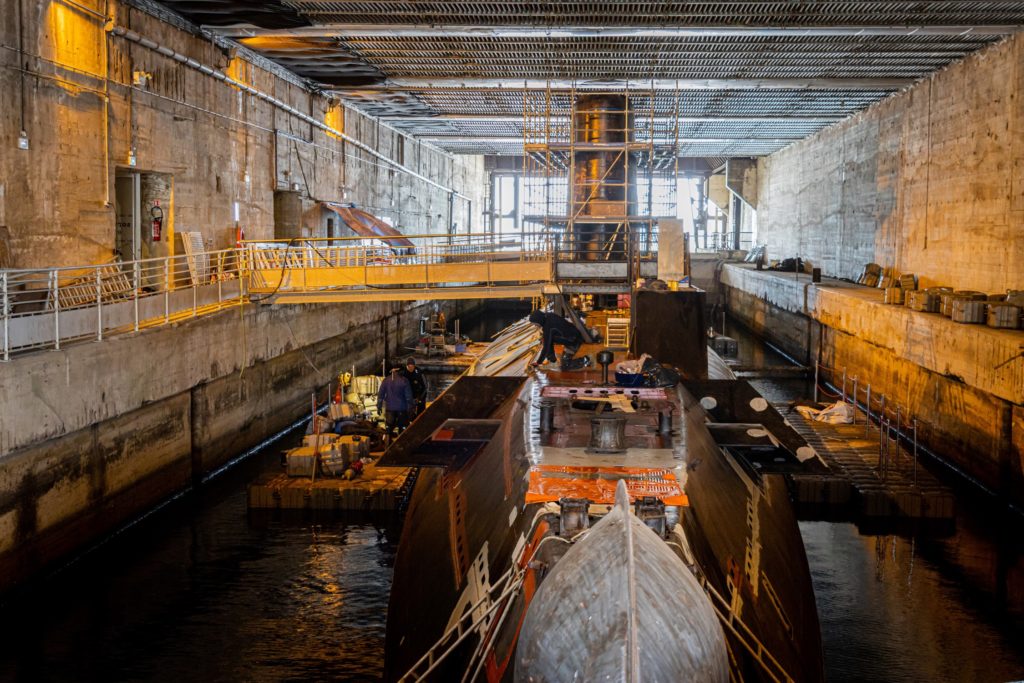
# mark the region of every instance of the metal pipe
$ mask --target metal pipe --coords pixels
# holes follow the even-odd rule
[[[865,431],[865,436],[867,436],[868,432],[871,422],[870,418],[871,398],[871,386],[872,385],[868,384],[866,390],[866,408]]]
[[[60,314],[59,285],[59,279],[56,270],[51,270],[54,317],[54,327],[55,349],[60,349]]]
[[[133,285],[134,295],[133,299],[134,317],[134,331],[139,332],[139,293],[141,284],[140,271],[140,263],[136,260],[133,264]]]
[[[913,420],[913,484],[916,489],[918,481],[917,478],[918,454],[918,422],[916,416]]]
[[[857,376],[854,376],[853,381],[853,399],[852,403],[854,408],[853,420],[853,424],[856,424],[857,420],[857,412],[859,396],[859,391],[858,386],[859,380]]]
[[[3,331],[4,335],[3,348],[3,361],[9,361],[9,352],[10,348],[9,339],[9,320],[10,312],[8,286],[8,273],[5,271],[0,271],[0,293],[2,297],[0,313],[3,315]]]
[[[221,71],[162,45],[131,30],[120,26],[113,26],[108,29],[112,34],[138,44],[197,71],[241,90],[273,106],[341,139],[394,168],[452,195],[469,201],[468,197],[425,176],[418,173],[343,132],[329,126],[306,113],[269,94],[252,87],[227,75]]]
[[[164,297],[165,319],[165,323],[169,323],[170,319],[170,304],[169,300],[170,288],[170,260],[169,258],[164,261],[164,276],[165,282]]]
[[[643,26],[611,21],[607,24],[583,24],[554,27],[511,23],[499,24],[458,24],[404,23],[382,24],[326,22],[313,21],[316,25],[281,29],[262,28],[252,25],[218,26],[204,25],[205,30],[232,37],[289,36],[338,38],[406,37],[421,38],[466,37],[537,38],[549,41],[558,39],[586,37],[607,38],[641,37],[645,38],[766,37],[786,36],[799,37],[933,36],[1006,35],[1024,30],[1023,24],[883,25],[805,26],[740,26],[724,24],[703,26],[687,25],[678,17],[674,20],[667,16],[662,26]],[[304,9],[305,17],[337,13],[334,8],[320,10]]]
[[[813,399],[817,405],[819,398],[819,386],[820,366],[820,362],[816,360],[815,363],[815,371],[814,380]]]
[[[885,417],[879,419],[879,472],[882,476],[882,480],[886,481],[886,463],[885,450],[883,446],[884,441],[882,437],[882,431],[885,427]]]
[[[901,409],[900,405],[897,405],[896,410],[896,423],[895,446],[895,457],[898,466],[900,459],[900,437],[901,433],[900,426],[900,419]]]
[[[102,341],[103,337],[102,306],[102,281],[101,270],[97,267],[95,271],[96,290],[97,324],[97,341]]]

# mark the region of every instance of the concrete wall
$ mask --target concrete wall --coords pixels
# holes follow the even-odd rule
[[[171,175],[173,203],[164,230],[201,231],[210,247],[223,248],[235,243],[233,204],[238,201],[246,238],[273,238],[273,191],[298,184],[309,208],[315,200],[354,202],[412,232],[439,232],[448,228],[448,197],[444,191],[385,166],[362,151],[273,106],[148,49],[104,32],[103,21],[65,2],[0,0],[0,221],[0,249],[9,266],[26,268],[93,263],[111,259],[114,253],[114,178],[118,171],[129,170],[129,155],[134,149],[135,169]],[[270,94],[344,132],[424,175],[473,198],[473,227],[480,228],[485,186],[482,157],[452,156],[402,135],[372,119],[306,89],[299,80],[244,51],[228,52],[188,29],[188,24],[172,25],[127,4],[111,0],[113,24],[123,26]],[[310,234],[323,234],[327,216],[317,211],[306,213]],[[468,203],[457,200],[454,220],[465,230],[470,218]],[[18,150],[17,141],[22,128],[29,136],[30,150]],[[132,85],[137,74],[152,75],[145,84]]]
[[[105,262],[115,255],[115,178],[129,171],[148,174],[142,188],[143,216],[158,197],[165,214],[163,242],[144,244],[154,256],[181,248],[173,233],[198,230],[211,249],[235,244],[234,204],[248,239],[274,238],[273,191],[298,186],[303,197],[301,234],[325,235],[327,216],[315,201],[351,201],[412,233],[445,232],[451,221],[478,229],[486,186],[481,157],[455,157],[416,141],[306,88],[298,78],[245,50],[219,47],[179,17],[150,14],[126,0],[108,2],[111,22],[230,75],[347,134],[438,183],[474,198],[472,206],[458,199],[450,219],[448,192],[393,168],[286,111],[104,30],[104,20],[86,10],[98,3],[0,1],[0,267],[35,268]],[[393,352],[416,331],[422,308],[412,304],[372,303],[285,307],[248,306],[131,335],[22,356],[0,366],[0,591],[139,514],[295,420],[307,411],[309,393],[352,364],[367,370],[383,356],[385,339]],[[17,149],[20,131],[28,133],[29,150]]]
[[[387,339],[392,357],[403,355],[399,345],[417,332],[419,319],[430,307],[391,303],[278,307],[249,306],[216,314],[179,326],[156,328],[133,335],[19,357],[4,365],[0,377],[0,592],[137,516],[245,450],[262,442],[308,412],[310,392],[321,389],[340,371],[354,366],[363,371],[377,367]],[[449,320],[460,314],[454,305],[447,304]]]
[[[876,104],[864,112],[761,160],[759,172],[758,240],[767,242],[770,258],[803,257],[835,277],[855,278],[865,263],[874,262],[919,275],[924,286],[945,285],[994,293],[1024,286],[1024,35],[1015,36],[934,74],[916,86]]]
[[[988,487],[1014,501],[1024,504],[1024,359],[1019,356],[1024,333],[956,323],[940,315],[912,311],[904,307],[883,304],[880,290],[832,281],[819,286],[811,283],[809,276],[757,271],[748,266],[727,264],[721,279],[730,312],[758,333],[811,367],[818,357],[826,368],[822,377],[838,384],[844,369],[851,382],[856,375],[861,391],[870,383],[875,401],[884,395],[891,410],[901,405],[905,425],[910,416],[918,417],[920,438],[926,446]]]

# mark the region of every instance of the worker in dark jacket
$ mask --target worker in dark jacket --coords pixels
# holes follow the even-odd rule
[[[529,317],[530,322],[539,326],[543,332],[543,344],[540,357],[536,363],[554,362],[558,360],[554,350],[555,344],[563,344],[563,352],[561,360],[561,370],[568,370],[589,365],[589,358],[584,358],[574,364],[573,359],[583,342],[583,337],[574,325],[557,314],[536,310]]]
[[[378,412],[384,411],[385,415],[386,434],[391,437],[405,429],[409,422],[409,413],[413,406],[413,396],[411,386],[398,367],[393,367],[389,377],[383,381],[379,389],[377,403]]]
[[[403,370],[402,373],[409,383],[411,388],[414,401],[414,407],[413,416],[419,415],[425,408],[427,389],[425,378],[422,372],[417,368],[413,357],[409,357]]]

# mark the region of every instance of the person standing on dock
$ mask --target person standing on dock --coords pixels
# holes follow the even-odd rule
[[[400,367],[393,367],[390,376],[382,382],[378,392],[377,404],[378,412],[385,411],[385,418],[386,434],[390,439],[402,432],[409,424],[409,413],[413,405],[413,393],[409,382],[402,373]]]
[[[423,372],[416,367],[415,358],[409,357],[402,373],[409,383],[411,388],[414,401],[414,409],[411,417],[418,416],[425,408],[427,392],[427,388],[425,378]]]

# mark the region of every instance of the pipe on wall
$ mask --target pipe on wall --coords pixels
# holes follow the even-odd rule
[[[468,201],[469,197],[424,176],[344,133],[331,127],[300,110],[273,96],[237,80],[218,70],[121,26],[110,26],[109,32],[128,41],[133,42],[206,75],[239,89],[270,104],[275,107],[347,142],[394,168],[443,191],[455,197]]]

